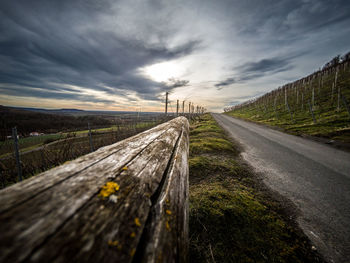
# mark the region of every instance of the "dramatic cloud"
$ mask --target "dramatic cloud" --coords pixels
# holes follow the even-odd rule
[[[81,91],[67,88],[65,84],[83,87],[88,90],[101,91],[110,96],[121,90],[136,92],[141,99],[156,100],[159,93],[171,87],[146,78],[138,72],[138,68],[155,62],[174,59],[188,55],[196,49],[198,42],[190,39],[183,43],[170,48],[162,43],[149,43],[136,38],[129,38],[103,27],[98,21],[98,17],[102,15],[109,15],[111,4],[107,2],[96,4],[92,1],[86,4],[80,1],[63,3],[53,3],[45,1],[19,1],[15,3],[2,3],[1,14],[1,30],[2,34],[0,44],[0,88],[2,93],[15,96],[83,100],[105,102],[111,101],[98,99],[93,96],[81,95]],[[179,83],[172,87],[178,87]]]
[[[231,84],[240,83],[259,78],[264,76],[267,74],[273,74],[290,70],[295,66],[291,65],[291,58],[281,59],[283,58],[272,58],[268,59],[263,59],[259,61],[255,62],[248,62],[235,68],[238,72],[237,77],[231,77],[224,80],[214,85],[219,89],[221,89],[226,86],[230,86]]]
[[[95,1],[91,0],[32,0],[2,1],[0,5],[0,103],[6,104],[10,97],[18,106],[27,100],[51,100],[65,101],[72,101],[75,105],[96,105],[110,109],[117,106],[141,104],[144,108],[160,106],[165,91],[171,91],[172,99],[189,100],[212,109],[219,109],[231,102],[241,101],[259,92],[267,92],[288,80],[301,77],[318,68],[333,56],[347,52],[350,45],[350,2],[345,0],[281,0],[251,1],[231,0],[217,1],[203,0],[173,1],[151,0],[146,1],[110,0]]]
[[[181,80],[173,78],[170,78],[168,81],[167,86],[171,87],[172,88],[184,87],[188,85],[189,83],[189,81],[187,80]]]
[[[216,84],[214,85],[219,88],[221,87],[228,86],[237,82],[235,78],[227,78],[227,79]]]

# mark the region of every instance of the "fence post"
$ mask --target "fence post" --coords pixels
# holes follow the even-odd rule
[[[288,103],[287,100],[287,88],[285,88],[285,107],[287,108]],[[289,108],[289,107],[288,106],[288,108]]]
[[[296,98],[296,105],[300,104],[299,103],[299,91],[297,87]]]
[[[278,118],[276,106],[277,100],[277,94],[274,99],[274,106],[275,116],[277,120]]]
[[[341,98],[342,96],[342,100],[348,112],[348,113],[350,117],[350,109],[346,99],[344,95],[342,93]]]
[[[20,158],[18,145],[17,128],[15,127],[13,128],[12,129],[12,136],[14,140],[15,154],[17,169],[18,173],[18,177],[19,181],[22,181],[22,170]]]
[[[341,91],[340,84],[338,87],[338,91],[337,106],[337,111],[341,110],[340,109],[340,103]]]
[[[302,91],[301,98],[301,107],[302,111],[304,107],[303,99],[304,101],[304,94]]]
[[[168,107],[168,92],[166,92],[166,96],[165,107],[165,114],[167,117]]]
[[[88,123],[89,136],[89,140],[90,144],[91,152],[95,151],[94,150],[92,139],[92,137],[90,123]]]
[[[177,100],[176,114],[176,116],[179,116],[179,100]]]
[[[310,101],[308,102],[309,106],[309,110],[311,115],[312,115],[313,123],[317,123],[316,122],[313,111],[311,102]]]
[[[288,103],[287,101],[286,105],[289,112],[290,113],[291,121],[294,122],[293,117],[293,115]]]

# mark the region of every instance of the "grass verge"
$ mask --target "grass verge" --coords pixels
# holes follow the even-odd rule
[[[189,161],[190,171],[190,262],[324,262],[317,252],[312,250],[309,241],[288,217],[288,213],[284,209],[282,204],[276,200],[273,194],[264,188],[249,168],[241,162],[238,147],[232,143],[210,115],[206,114],[199,120],[192,122],[190,136],[190,157]]]
[[[348,110],[350,103],[350,67],[340,67],[339,71],[334,70],[322,76],[320,74],[303,84],[299,83],[295,83],[286,89],[277,89],[260,97],[253,101],[237,107],[226,113],[231,116],[279,128],[288,133],[296,135],[311,136],[315,139],[333,140],[342,144],[350,149],[350,113]]]

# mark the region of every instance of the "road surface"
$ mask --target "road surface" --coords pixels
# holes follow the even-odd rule
[[[262,173],[264,182],[271,188],[291,200],[297,207],[300,214],[297,221],[305,233],[311,240],[317,249],[329,262],[350,262],[350,153],[341,151],[326,145],[295,136],[286,134],[263,126],[233,118],[222,114],[212,114],[218,123],[237,141],[243,146],[242,156],[257,170]]]

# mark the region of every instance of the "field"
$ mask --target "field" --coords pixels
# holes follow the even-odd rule
[[[22,168],[23,178],[27,178],[56,166],[85,154],[91,152],[91,147],[89,139],[89,130],[85,129],[78,129],[72,126],[69,132],[63,132],[31,137],[21,137],[18,141]],[[109,118],[114,120],[114,124],[107,127],[102,128],[94,126],[91,127],[91,133],[93,148],[95,150],[99,148],[119,141],[160,124],[168,119],[161,116],[154,116],[151,118],[148,116],[138,116],[134,115],[133,119],[129,116],[125,119],[120,118],[120,116],[104,116],[101,118]],[[8,139],[0,143],[0,185],[2,188],[17,182],[18,180],[16,164],[14,156],[14,144],[12,139]],[[93,118],[98,121],[98,115]],[[56,129],[59,127],[56,124]]]
[[[288,84],[278,89],[264,95],[252,101],[226,109],[226,114],[236,117],[281,128],[283,130],[291,134],[315,136],[350,144],[350,68],[349,61],[347,61],[322,71],[317,72],[300,80]]]
[[[31,137],[19,138],[18,143],[21,152],[30,150],[48,143],[51,142],[58,140],[65,137],[61,134],[48,134],[50,135],[35,136]],[[0,158],[6,157],[7,156],[11,154],[13,154],[14,147],[13,146],[14,143],[12,139],[7,139],[9,140],[1,141],[0,144]]]
[[[190,262],[323,262],[322,258],[313,250],[308,240],[291,219],[294,215],[286,209],[288,202],[282,198],[271,193],[250,169],[241,160],[239,156],[239,148],[227,138],[224,132],[208,113],[192,124],[190,134],[190,157],[189,161],[190,173]]]

